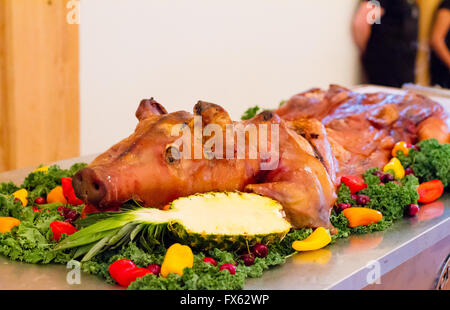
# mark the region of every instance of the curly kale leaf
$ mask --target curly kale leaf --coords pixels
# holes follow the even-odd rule
[[[255,258],[255,263],[250,266],[245,266],[237,253],[216,249],[211,250],[206,254],[216,260],[219,266],[226,263],[234,264],[238,262],[236,269],[236,274],[232,275],[226,270],[220,271],[219,268],[203,261],[205,254],[201,252],[195,254],[193,268],[186,268],[182,276],[175,274],[171,274],[167,277],[157,277],[153,275],[147,275],[132,282],[128,288],[131,290],[144,290],[153,289],[164,290],[179,289],[202,290],[206,289],[221,290],[225,290],[242,289],[246,278],[262,277],[263,272],[272,266],[278,265],[284,263],[287,255],[294,253],[291,245],[293,241],[305,239],[312,231],[312,229],[293,230],[280,242],[270,245],[267,257],[263,258]],[[109,274],[108,269],[110,264],[119,259],[123,258],[127,258],[131,260],[139,267],[144,267],[152,263],[161,264],[164,258],[165,249],[162,245],[150,254],[133,243],[131,243],[119,250],[115,250],[102,253],[91,260],[82,264],[82,269],[88,273],[98,275],[104,278],[110,283],[116,283]]]
[[[376,184],[372,179],[372,175],[368,175],[364,177],[368,187],[359,193],[369,196],[370,200],[365,207],[371,208],[380,211],[383,215],[383,219],[389,221],[396,220],[402,218],[404,214],[404,208],[408,205],[417,203],[418,194],[416,189],[419,183],[417,178],[412,175],[408,175],[403,179],[401,184],[397,184],[396,182],[389,182],[383,185],[381,184]]]
[[[23,183],[20,187],[26,189],[29,193],[29,201],[32,202],[36,198],[41,196],[45,196],[55,187],[61,184],[61,177],[71,177],[79,170],[85,167],[87,165],[84,163],[76,163],[68,169],[62,169],[55,165],[49,167],[48,172],[38,171],[30,173],[25,179]]]
[[[19,189],[13,182],[9,182],[5,183],[0,183],[0,194],[2,194],[9,195],[13,193]]]
[[[24,207],[19,203],[15,202],[9,197],[2,197],[0,194],[0,214],[3,216],[13,216],[21,221],[20,225],[14,228],[8,233],[0,234],[0,254],[10,258],[12,260],[21,261],[29,263],[36,263],[47,264],[51,262],[64,263],[70,260],[73,253],[71,251],[59,252],[53,252],[55,241],[51,240],[52,235],[51,232],[50,223],[55,220],[65,220],[56,209],[50,209],[39,212],[33,212],[31,207]]]
[[[415,175],[420,178],[421,181],[424,182],[436,179],[440,179],[446,188],[450,183],[450,144],[439,144],[436,139],[423,140],[416,145],[420,147],[420,150],[410,149],[407,157],[400,150],[397,154],[397,157],[405,168],[410,167],[414,170]]]
[[[53,262],[58,263],[65,263],[70,260],[74,253],[72,250],[56,252],[53,249],[56,243],[52,239],[52,232],[50,227],[50,223],[56,220],[63,221],[64,219],[55,208],[50,207],[46,208],[40,212],[33,212],[33,202],[36,196],[43,196],[54,187],[60,184],[60,178],[64,176],[74,176],[72,175],[86,164],[76,164],[66,171],[56,166],[50,167],[48,173],[40,172],[33,172],[26,178],[23,187],[27,189],[29,193],[29,204],[26,208],[19,202],[15,201],[11,193],[19,188],[12,183],[2,183],[0,186],[0,216],[14,217],[20,220],[20,225],[14,228],[8,233],[0,234],[0,254],[4,255],[12,260],[21,261],[29,263],[38,263],[45,264]],[[82,207],[66,206],[79,212]]]
[[[258,112],[261,108],[258,106],[253,106],[255,107],[248,108],[241,117],[241,120],[247,120],[253,118]]]
[[[383,220],[377,223],[366,226],[360,226],[353,228],[348,227],[349,222],[342,212],[338,214],[333,210],[330,217],[331,222],[334,227],[338,229],[338,233],[333,236],[333,240],[341,238],[345,238],[352,234],[362,234],[385,230],[392,225],[393,221],[402,218],[404,214],[404,209],[408,204],[417,203],[418,194],[416,189],[419,183],[417,178],[413,175],[409,175],[397,182],[389,182],[381,185],[379,177],[373,174],[377,169],[368,169],[363,176],[368,187],[357,193],[369,196],[370,200],[364,207],[375,209],[379,211],[383,214]],[[351,194],[349,189],[345,184],[341,184],[338,190],[338,196],[337,203],[348,203],[354,206],[358,206],[355,199],[351,199]]]

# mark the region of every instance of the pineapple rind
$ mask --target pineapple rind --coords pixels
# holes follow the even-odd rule
[[[229,235],[203,234],[189,231],[180,224],[174,224],[169,229],[178,240],[178,241],[184,244],[187,244],[196,249],[203,250],[210,250],[216,248],[234,251],[244,249],[252,246],[257,243],[270,244],[282,240],[289,231],[289,229],[285,231],[266,234],[252,235]]]

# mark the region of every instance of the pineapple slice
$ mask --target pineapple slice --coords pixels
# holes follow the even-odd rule
[[[82,261],[88,260],[98,253],[112,247],[118,246],[133,240],[138,240],[143,247],[151,250],[152,245],[161,241],[166,232],[174,239],[197,249],[206,250],[214,248],[237,250],[258,243],[269,243],[281,240],[290,230],[291,226],[285,218],[282,206],[275,200],[252,193],[228,192],[212,192],[180,198],[172,202],[169,210],[165,211],[157,209],[141,208],[129,211],[112,213],[102,220],[81,230],[65,239],[57,246],[57,250],[79,247],[78,256],[87,253]]]

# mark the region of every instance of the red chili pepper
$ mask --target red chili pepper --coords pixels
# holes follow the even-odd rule
[[[364,179],[357,176],[347,175],[341,177],[341,182],[345,184],[345,185],[349,187],[351,193],[355,193],[364,189],[368,187],[367,186],[364,182]]]
[[[66,177],[62,177],[61,180],[62,185],[63,193],[68,203],[72,205],[79,205],[83,204],[83,201],[77,198],[74,191],[72,184],[72,178]]]
[[[65,234],[70,235],[78,231],[73,225],[67,222],[58,221],[54,221],[50,223],[50,224],[53,234],[53,240],[59,241],[60,237],[61,239],[62,234]]]
[[[131,282],[135,281],[137,278],[142,277],[148,274],[153,273],[149,269],[143,268],[138,268],[131,260],[127,259],[121,259],[109,265],[109,272],[112,278],[120,285],[125,287],[129,286]]]
[[[432,202],[436,200],[442,195],[444,191],[444,187],[442,183],[439,179],[435,179],[435,180],[430,181],[420,184],[417,189],[419,196],[418,202],[424,203],[428,203]]]

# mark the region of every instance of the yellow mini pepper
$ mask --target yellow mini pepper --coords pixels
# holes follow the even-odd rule
[[[51,190],[47,195],[47,203],[53,203],[58,202],[62,204],[67,204],[67,201],[64,195],[63,194],[63,190],[61,186],[57,186]]]
[[[12,228],[19,225],[20,223],[21,222],[17,219],[12,217],[0,217],[0,233],[4,233],[11,232]]]
[[[32,172],[41,172],[48,173],[49,166],[48,168],[48,166],[45,166],[37,168]]]
[[[314,232],[305,239],[300,241],[294,241],[292,244],[293,249],[297,251],[307,251],[316,250],[324,247],[330,243],[331,241],[331,237],[328,231],[323,227],[318,227]]]
[[[404,141],[400,141],[395,144],[393,149],[392,150],[392,156],[395,157],[397,156],[397,152],[401,150],[405,156],[408,156],[409,152],[408,144]]]
[[[386,172],[390,171],[390,170],[394,171],[394,174],[395,178],[402,179],[405,175],[405,171],[401,163],[398,159],[394,157],[384,166],[383,171]]]
[[[23,206],[27,206],[28,200],[28,193],[26,189],[19,189],[19,190],[13,193],[13,196],[21,201],[21,202]]]
[[[193,262],[194,258],[192,250],[188,246],[179,244],[180,243],[176,243],[169,247],[164,258],[161,268],[161,276],[166,277],[171,273],[175,273],[183,276],[183,271],[185,267],[193,268]]]

